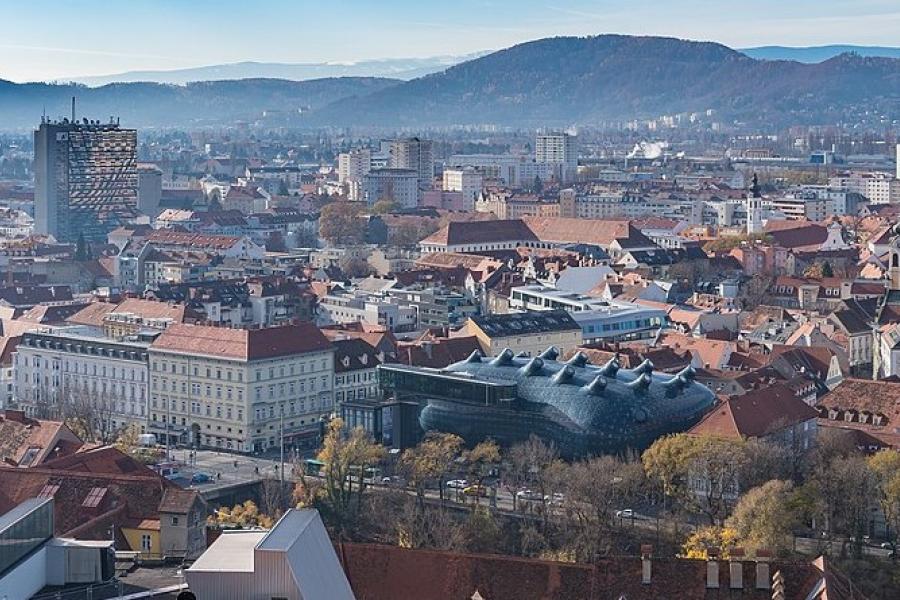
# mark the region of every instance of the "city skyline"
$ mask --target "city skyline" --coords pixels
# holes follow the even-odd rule
[[[532,1],[517,2],[511,11],[509,3],[480,0],[461,0],[452,12],[403,0],[394,1],[387,6],[356,0],[324,10],[320,5],[305,1],[291,3],[281,0],[266,2],[264,7],[228,0],[220,1],[200,0],[184,3],[167,0],[152,2],[141,0],[116,7],[115,17],[123,27],[109,27],[109,8],[96,0],[59,3],[49,11],[46,6],[23,5],[6,0],[0,4],[6,26],[0,52],[0,78],[15,81],[45,81],[141,70],[167,70],[246,61],[298,63],[309,62],[350,62],[382,58],[412,58],[465,54],[501,48],[542,37],[612,33],[658,35],[719,42],[736,48],[770,45],[801,46],[833,44],[895,45],[900,13],[895,1],[865,0],[849,6],[834,1],[781,3],[763,0],[747,5],[727,6],[699,0],[672,5],[651,0],[628,3]],[[280,18],[259,19],[261,7]]]

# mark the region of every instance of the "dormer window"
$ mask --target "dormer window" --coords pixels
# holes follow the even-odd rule
[[[360,361],[363,365],[367,365],[368,359],[367,353],[360,356]]]

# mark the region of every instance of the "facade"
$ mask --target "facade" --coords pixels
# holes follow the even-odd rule
[[[543,311],[472,317],[467,322],[465,328],[467,334],[476,336],[485,356],[496,356],[507,348],[518,354],[535,357],[552,344],[563,354],[574,350],[583,343],[581,327],[568,312],[561,310]]]
[[[419,179],[416,169],[391,168],[389,169],[373,169],[363,177],[363,199],[370,205],[382,200],[388,200],[404,208],[414,208],[418,205],[419,189]]]
[[[392,169],[410,169],[416,172],[419,190],[428,190],[432,188],[434,176],[434,160],[431,140],[426,140],[416,137],[393,140],[390,143],[390,159],[389,164]]]
[[[185,572],[185,580],[193,597],[200,599],[233,600],[261,599],[304,600],[354,600],[355,596],[318,512],[310,509],[302,510],[291,509],[287,511],[271,530],[238,530],[224,531],[208,549]]]
[[[565,182],[573,181],[577,172],[578,150],[576,136],[565,133],[552,133],[550,134],[537,134],[535,145],[535,162],[558,165],[560,169],[560,181]]]
[[[387,302],[383,298],[345,293],[343,294],[330,294],[320,298],[317,308],[318,313],[317,322],[321,325],[364,323],[383,326],[394,332],[410,331],[415,329],[417,321],[416,308],[409,306],[403,306],[397,303]]]
[[[510,308],[515,310],[538,311],[561,310],[567,311],[574,321],[581,327],[583,342],[590,343],[605,341],[626,341],[653,337],[666,323],[667,319],[665,310],[647,307],[640,304],[609,301],[596,297],[583,295],[538,285],[527,285],[512,288],[510,296]]]
[[[0,517],[0,597],[12,599],[35,597],[45,586],[92,585],[111,580],[115,574],[113,541],[86,541],[54,537],[54,524],[58,518],[54,511],[54,501],[52,497],[33,497],[20,503]]]
[[[91,334],[86,327],[72,326],[37,329],[24,333],[18,346],[15,360],[14,403],[30,416],[40,418],[61,418],[66,414],[79,414],[91,417],[95,429],[105,440],[112,440],[118,431],[130,425],[138,427],[142,433],[146,431],[149,390],[148,351],[150,338],[135,337],[117,340]]]
[[[354,149],[347,153],[341,153],[338,158],[338,179],[340,184],[344,185],[347,189],[348,200],[357,201],[363,200],[363,192],[362,185],[365,177],[372,168],[372,162],[371,151],[368,149]]]
[[[138,185],[137,190],[137,209],[143,214],[154,218],[159,213],[162,190],[162,171],[154,165],[150,164],[139,164],[137,168]]]
[[[859,173],[855,172],[834,176],[829,179],[829,187],[859,194],[863,196],[872,204],[879,204],[900,203],[900,179],[895,179],[884,173]]]
[[[425,289],[393,289],[388,291],[388,295],[400,305],[414,308],[417,316],[417,328],[436,327],[447,327],[456,328],[460,326],[471,316],[478,314],[479,310],[479,303],[476,299],[464,294],[440,287],[433,287]]]
[[[371,424],[360,422],[353,418],[355,414],[346,412],[344,402],[352,402],[367,401],[377,397],[378,389],[376,369],[380,362],[375,348],[365,341],[357,338],[334,339],[335,352],[334,373],[334,386],[335,402],[346,425],[350,428],[358,426],[371,430]]]
[[[371,151],[364,148],[362,149],[354,149],[349,152],[339,154],[338,161],[338,181],[343,184],[350,180],[359,181],[368,173],[371,167]]]
[[[35,157],[35,233],[52,235],[61,242],[74,242],[82,234],[86,240],[101,241],[124,220],[135,216],[138,204],[137,130],[120,128],[118,123],[101,124],[95,121],[72,122],[65,119],[61,122],[43,121],[34,133]]]
[[[471,167],[456,169],[445,169],[443,172],[443,191],[453,191],[462,193],[464,210],[473,210],[476,199],[482,191],[483,185],[483,178],[481,174]]]
[[[279,446],[282,429],[286,443],[295,446],[315,442],[319,434],[319,421],[333,412],[334,348],[315,326],[307,323],[248,330],[240,330],[198,325],[174,324],[159,336],[150,348],[150,409],[149,431],[190,445],[225,448],[243,452],[251,452]]]
[[[395,365],[379,366],[379,382],[388,402],[400,404],[418,412],[419,431],[440,431],[458,434],[470,445],[490,437],[502,445],[511,445],[526,440],[532,433],[553,442],[563,456],[570,457],[644,449],[660,436],[689,428],[713,405],[714,397],[710,390],[694,381],[693,370],[689,366],[674,376],[654,374],[652,363],[645,362],[635,369],[621,370],[615,358],[601,366],[590,365],[586,355],[579,352],[566,362],[557,361],[558,349],[551,347],[533,357],[516,355],[509,347],[490,360],[474,353],[467,359],[441,370]],[[402,437],[393,432],[392,439]]]

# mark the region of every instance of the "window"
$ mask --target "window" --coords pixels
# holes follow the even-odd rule
[[[148,553],[151,551],[152,545],[152,537],[148,534],[141,534],[141,548],[143,552]]]
[[[171,518],[171,522],[172,526],[178,526],[179,524],[179,517],[175,516],[172,516]]]

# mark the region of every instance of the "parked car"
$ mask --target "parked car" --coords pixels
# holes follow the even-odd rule
[[[633,509],[624,509],[616,511],[616,517],[621,518],[634,518],[635,516]]]
[[[541,501],[545,498],[541,493],[527,489],[521,489],[516,494],[517,499],[524,501]]]
[[[462,493],[468,496],[472,496],[487,497],[488,493],[488,487],[482,486],[476,484],[464,488]]]
[[[558,506],[563,504],[565,501],[565,495],[561,493],[553,493],[552,495],[548,495],[544,497],[544,501],[550,504]]]
[[[191,484],[201,484],[206,483],[212,481],[212,477],[205,473],[201,472],[197,472],[192,475],[191,480]]]
[[[452,489],[463,489],[469,487],[468,481],[464,479],[453,479],[455,480],[450,480],[445,483],[446,487]]]

